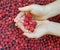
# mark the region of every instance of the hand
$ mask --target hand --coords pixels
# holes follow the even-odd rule
[[[15,19],[13,20],[16,22],[16,26],[19,26],[17,27],[22,29],[24,33],[22,34],[30,38],[38,38],[46,34],[47,34],[49,25],[49,21],[48,20],[40,21],[36,21],[37,23],[37,25],[34,31],[35,32],[31,32],[25,29],[23,24],[24,18],[24,13],[19,13]]]
[[[47,19],[51,17],[55,17],[56,15],[60,14],[60,0],[56,0],[56,1],[51,3],[47,5],[40,5],[34,4],[24,7],[21,8],[20,6],[19,10],[25,12],[29,12],[33,15],[33,19],[38,20],[43,20]]]
[[[40,20],[47,19],[43,16],[47,15],[47,11],[46,6],[36,5],[38,4],[34,4],[24,7],[20,8],[22,7],[18,8],[18,9],[23,12],[29,12],[33,15],[33,19],[36,20]]]

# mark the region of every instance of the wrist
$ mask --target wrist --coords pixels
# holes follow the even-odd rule
[[[48,22],[50,23],[48,29],[49,34],[48,32],[48,34],[59,36],[60,36],[60,23],[52,22]]]

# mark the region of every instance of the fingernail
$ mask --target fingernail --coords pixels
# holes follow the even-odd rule
[[[21,10],[21,8],[18,8],[18,10]]]

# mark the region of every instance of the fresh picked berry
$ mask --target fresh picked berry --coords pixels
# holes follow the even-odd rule
[[[25,30],[26,29],[30,31],[33,32],[37,24],[37,22],[32,20],[32,15],[29,13],[28,12],[25,16],[24,23]]]

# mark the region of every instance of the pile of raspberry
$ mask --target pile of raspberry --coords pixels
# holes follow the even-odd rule
[[[44,5],[45,3],[45,5],[51,3],[49,2],[53,2],[53,0],[0,0],[0,50],[60,50],[60,37],[55,36],[51,35],[46,35],[42,37],[37,39],[33,39],[26,37],[23,35],[23,31],[22,30],[17,28],[15,25],[14,20],[17,15],[19,12],[18,8],[21,7],[29,5],[33,3],[40,4],[40,5]],[[55,22],[60,22],[60,15],[56,15],[58,16],[48,19]]]
[[[37,24],[37,22],[32,20],[32,16],[33,18],[32,14],[28,13],[26,14],[25,15],[24,23],[25,29],[26,29],[32,32],[34,32],[34,30]]]

